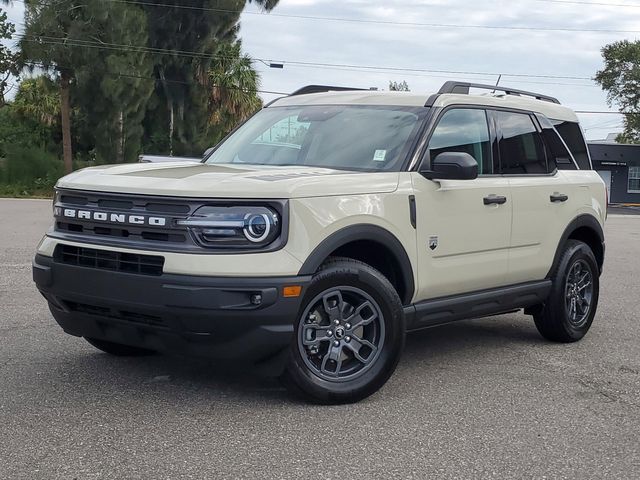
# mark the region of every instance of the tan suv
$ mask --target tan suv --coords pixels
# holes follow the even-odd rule
[[[529,92],[449,81],[434,95],[310,86],[268,105],[211,151],[201,163],[149,163],[92,167],[65,177],[58,182],[54,203],[55,224],[40,243],[34,263],[34,279],[61,328],[110,354],[129,355],[170,352],[214,358],[228,365],[244,365],[281,376],[287,385],[312,401],[327,403],[355,402],[377,391],[393,373],[403,349],[405,333],[457,320],[525,310],[546,339],[563,342],[577,341],[587,333],[596,312],[604,253],[605,185],[593,169],[576,115],[553,98]],[[484,95],[470,94],[477,89],[495,91]]]

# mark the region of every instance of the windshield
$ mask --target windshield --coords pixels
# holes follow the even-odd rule
[[[411,142],[427,109],[414,107],[364,106],[338,106],[272,107],[260,111],[219,146],[206,160],[206,164],[244,164],[281,166],[285,165],[308,166],[367,171],[400,171]]]

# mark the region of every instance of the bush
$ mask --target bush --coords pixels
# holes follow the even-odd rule
[[[6,157],[0,164],[0,194],[13,196],[28,195],[51,195],[53,187],[59,178],[63,176],[64,170],[62,161],[55,156],[40,148],[35,147],[12,146],[6,149]]]

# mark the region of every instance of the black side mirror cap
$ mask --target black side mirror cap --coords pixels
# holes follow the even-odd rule
[[[425,169],[421,169],[420,172],[424,177],[428,179],[472,180],[478,178],[478,163],[470,154],[463,152],[443,152],[436,156],[432,163],[430,170]]]

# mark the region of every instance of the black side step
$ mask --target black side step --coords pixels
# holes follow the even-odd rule
[[[459,295],[438,298],[417,303],[404,308],[407,331],[418,330],[465,319],[475,318],[504,313],[535,305],[545,301],[552,286],[551,280],[545,280],[480,291]]]

